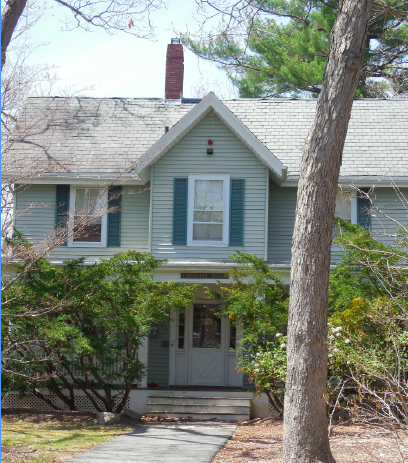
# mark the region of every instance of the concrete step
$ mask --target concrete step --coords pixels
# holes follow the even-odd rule
[[[216,397],[202,397],[180,396],[168,396],[158,395],[156,396],[148,396],[148,404],[152,403],[163,404],[193,404],[200,405],[200,404],[209,406],[214,405],[223,405],[246,406],[250,406],[250,398],[238,398]]]
[[[165,395],[148,396],[146,415],[150,416],[173,417],[189,417],[201,419],[215,418],[234,421],[238,420],[242,421],[249,420],[250,414],[250,398],[206,397],[192,397],[176,395],[172,396],[167,394]]]
[[[156,403],[152,404],[147,404],[147,412],[172,413],[203,413],[244,414],[250,414],[250,406],[219,405],[214,405],[210,406],[203,404],[159,404]]]
[[[146,416],[154,416],[174,418],[182,418],[205,419],[214,419],[214,418],[222,420],[233,421],[249,421],[249,414],[238,414],[206,413],[182,413],[160,412],[146,412]]]

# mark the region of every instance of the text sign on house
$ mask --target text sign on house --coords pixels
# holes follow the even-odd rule
[[[190,279],[229,279],[229,274],[227,273],[181,273],[181,278]]]

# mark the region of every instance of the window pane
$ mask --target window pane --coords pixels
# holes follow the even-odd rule
[[[335,217],[347,220],[351,222],[351,205],[350,194],[348,193],[338,193],[336,197]]]
[[[194,197],[194,209],[205,210],[223,210],[223,180],[195,180]]]
[[[75,225],[73,242],[101,242],[101,238],[102,218],[86,218],[82,216],[74,217]]]
[[[201,211],[194,211],[194,216],[193,221],[196,222],[205,222],[222,223],[223,221],[223,212]]]
[[[221,319],[216,314],[219,308],[219,306],[215,304],[194,304],[193,319],[193,348],[221,348]]]
[[[99,200],[101,190],[96,188],[79,188],[75,190],[75,206],[74,229],[74,242],[101,242],[101,231],[102,227],[101,204]]]
[[[201,240],[222,241],[222,233],[223,225],[221,224],[217,225],[207,224],[193,224],[193,240]]]

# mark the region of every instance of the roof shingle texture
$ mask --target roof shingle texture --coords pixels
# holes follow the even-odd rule
[[[171,127],[193,108],[193,104],[165,104],[163,99],[81,98],[29,98],[19,119],[20,133],[25,130],[25,135],[13,145],[11,151],[13,162],[22,168],[30,164],[46,163],[50,171],[82,173],[101,173],[122,172],[134,164],[164,133],[164,126]],[[363,99],[354,101],[344,152],[340,176],[408,176],[408,100],[378,100]],[[313,120],[316,106],[316,100],[268,99],[235,99],[222,101],[274,155],[286,166],[290,177],[299,175],[303,144]]]

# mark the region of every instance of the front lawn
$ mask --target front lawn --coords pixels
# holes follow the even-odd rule
[[[22,409],[3,409],[1,422],[2,426],[1,457],[1,463],[18,463],[64,462],[77,455],[116,436],[132,430],[138,425],[129,419],[116,425],[101,426],[97,424],[96,413],[77,412],[41,411]]]

